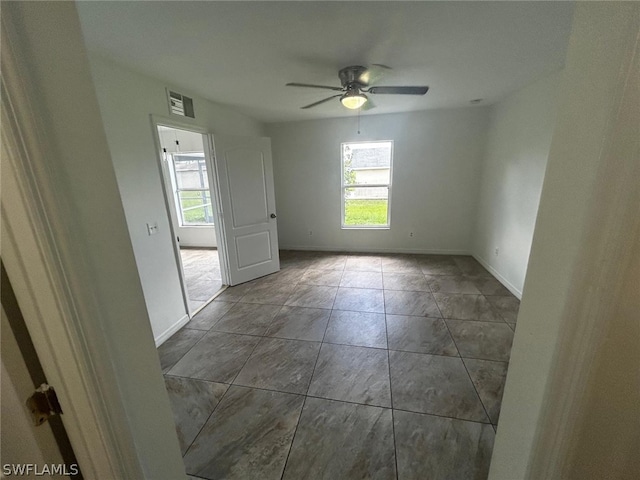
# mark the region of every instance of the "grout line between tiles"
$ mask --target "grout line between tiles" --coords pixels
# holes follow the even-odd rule
[[[293,435],[291,440],[285,461],[280,478],[282,480],[284,477],[290,454],[293,448],[294,443],[297,432],[304,410],[308,396],[304,395],[303,398],[303,402]]]
[[[472,378],[464,361],[464,358],[460,355],[461,360],[466,373],[467,373],[470,382],[473,387],[478,399],[479,400],[485,414],[490,424],[491,420],[488,411],[484,403]],[[459,353],[460,351],[456,341],[449,329],[449,326],[445,323],[446,327]]]
[[[453,420],[475,423],[481,425],[491,425],[490,420],[486,422],[476,421],[478,420],[472,420],[464,418],[447,416],[438,414],[432,413],[421,412],[403,409],[397,408],[391,410],[394,410],[401,412],[410,413],[420,415],[424,415],[431,416]]]
[[[391,374],[391,367],[390,350],[387,348],[388,364],[388,372],[389,384],[391,408],[392,421],[392,430],[393,438],[394,454],[395,468],[396,478],[398,478],[398,454],[396,441],[395,424],[395,420],[393,396],[393,392]],[[387,341],[387,347],[388,347],[388,327],[386,318],[385,314],[385,333]]]
[[[480,320],[476,319],[464,319],[454,318],[442,317],[443,320],[449,320],[467,322],[481,323],[492,324],[504,324],[507,322],[501,321],[503,320],[497,321]]]
[[[193,439],[182,456],[184,464],[184,459],[187,455],[189,451],[198,437],[220,405],[225,398],[229,391],[232,385],[227,384],[227,388],[225,392],[211,412],[205,421],[202,426],[198,431],[198,432],[193,438]],[[186,469],[186,464],[185,467]]]
[[[244,362],[242,366],[237,372],[230,384],[233,385],[238,376],[242,370],[244,368],[262,340],[262,338],[266,338],[265,337],[261,337],[261,339],[257,341],[251,352],[247,357]]]
[[[394,351],[419,355],[427,355],[451,358],[459,358],[488,361],[499,363],[509,364],[509,361],[498,360],[481,357],[462,355],[450,331],[445,319],[433,317],[414,316],[417,318],[429,318],[439,320],[443,320],[458,352],[458,355],[449,355],[432,352],[421,352],[388,347],[388,333],[387,336],[387,347],[378,347],[367,345],[357,345],[346,343],[339,343],[325,340],[326,334],[331,317],[330,315],[322,340],[313,340],[274,336],[262,334],[256,334],[232,332],[211,329],[205,332],[205,334],[174,363],[164,375],[179,377],[181,375],[171,374],[168,372],[188,353],[199,343],[203,340],[206,334],[210,332],[254,337],[269,339],[277,339],[312,343],[316,343],[352,347]],[[466,321],[479,322],[474,320],[454,320],[457,321]],[[500,322],[480,322],[483,323],[495,324]],[[200,380],[204,380],[198,378],[186,376],[182,378],[194,378]],[[331,312],[336,311],[344,311],[342,310],[331,310]],[[270,324],[275,320],[275,316]],[[386,314],[385,316],[385,325],[386,323]],[[360,312],[363,313],[371,313],[369,312]],[[207,380],[210,381],[218,381],[214,380]]]
[[[331,317],[332,308],[328,318],[323,335],[322,341],[320,343],[320,347],[316,356],[313,369],[311,373],[308,385],[305,393],[302,407],[290,445],[280,479],[283,480],[290,454],[293,448],[298,428],[302,417],[308,396],[309,389],[313,380],[318,361],[322,348],[328,327]],[[337,290],[333,300],[332,307],[335,303],[335,299],[337,296]]]
[[[468,370],[456,341],[450,330],[449,326],[445,320],[443,320],[451,338],[454,343],[459,354],[464,368],[473,387],[479,401],[485,413],[487,419],[491,422],[491,419],[488,413],[488,411],[482,400],[470,374]],[[436,301],[436,305],[442,317],[442,312],[439,306]]]
[[[463,365],[467,373],[479,399],[488,418],[490,423],[492,423],[492,420],[487,408],[484,403],[481,396],[480,395],[477,387],[476,386],[464,360],[466,359],[462,358]]]
[[[483,425],[487,425],[491,424],[490,420],[485,422],[452,416],[448,416],[435,413],[418,411],[375,404],[371,404],[361,403],[349,400],[339,399],[299,393],[287,392],[281,390],[271,389],[260,387],[230,384],[223,382],[214,382],[217,383],[222,383],[230,387],[234,387],[252,389],[268,392],[272,392],[287,395],[293,395],[335,402],[340,402],[367,407],[378,408],[422,415],[426,415],[462,421],[475,423]]]
[[[221,382],[212,380],[202,379],[190,377],[186,377],[177,375],[169,374],[163,374],[163,377],[167,377],[179,379],[184,379],[193,380],[197,382],[202,382],[214,384],[218,384],[228,386],[232,385],[225,382]]]
[[[314,364],[305,393],[302,407],[296,426],[287,455],[283,469],[281,479],[284,477],[290,454],[294,444],[297,432],[304,410],[308,396],[309,389],[313,380],[319,357],[322,349],[323,341],[321,341],[318,350]],[[331,312],[325,326],[325,331],[324,331],[322,340],[324,340],[331,316]],[[334,298],[334,304],[335,302],[335,296]]]
[[[316,398],[324,400],[341,402],[378,408],[389,408],[392,412],[392,421],[394,440],[394,452],[396,468],[396,477],[398,474],[398,462],[395,432],[395,425],[394,410],[402,411],[422,415],[427,415],[477,423],[485,426],[488,422],[481,422],[454,417],[445,416],[431,413],[419,412],[409,410],[393,408],[393,390],[391,387],[391,366],[390,355],[392,351],[404,351],[389,348],[388,339],[388,324],[386,316],[386,302],[384,303],[383,312],[385,315],[385,330],[387,341],[387,349],[389,382],[391,402],[391,407],[385,407],[378,405],[371,405],[349,401],[309,395],[309,390],[314,378],[323,344],[350,346],[364,348],[371,348],[379,350],[385,350],[385,348],[327,342],[326,335],[331,318],[332,313],[336,311],[335,306],[337,298],[337,291],[333,300],[332,307],[328,309],[330,313],[321,341],[298,339],[286,339],[284,340],[302,341],[320,344],[309,382],[307,386],[306,393],[302,395],[304,398],[297,424],[291,442],[287,456],[282,472],[281,478],[284,477],[288,461],[295,439],[299,425],[306,403],[306,398]],[[239,370],[230,383],[213,381],[212,380],[196,379],[195,380],[224,384],[228,387],[224,394],[203,425],[206,425],[211,417],[217,410],[220,404],[225,398],[234,382],[253,354],[262,340],[259,340],[254,347]],[[280,304],[280,308],[272,318],[262,334],[251,334],[232,332],[220,332],[235,335],[244,335],[263,338],[283,338],[285,337],[269,336],[265,335],[285,305]],[[180,359],[171,366],[170,370],[192,349],[205,337],[208,332],[215,331],[215,327],[227,313],[221,316],[198,340]],[[491,425],[491,420],[474,384],[470,374],[465,364],[464,359],[472,359],[476,357],[462,357],[459,353],[458,357],[463,359],[463,364],[470,380],[482,405],[489,423]],[[425,277],[436,275],[431,272],[428,276],[424,271],[418,272],[403,272],[396,271],[392,272],[386,272],[387,275],[392,274],[421,274]],[[281,393],[291,395],[301,395],[299,394],[266,388],[250,387],[246,386],[242,387]],[[341,271],[340,280],[344,277],[346,271],[352,271],[345,268],[337,270],[329,269],[320,269],[326,272]],[[420,355],[432,355],[452,358],[456,358],[455,356],[418,352],[407,352]],[[254,288],[252,288],[241,296],[239,300],[233,300],[229,302],[235,305],[239,303],[250,303],[240,301]],[[458,351],[460,353],[459,349],[446,321],[445,322],[446,328]],[[511,325],[506,321],[502,315],[498,314],[502,321],[498,322],[482,322],[485,323],[506,323],[512,329]],[[497,363],[508,364],[508,362],[479,358],[478,360],[490,361]],[[413,292],[414,290],[399,290],[385,289],[383,283],[383,288],[374,290],[382,290],[384,295],[385,290],[394,291],[409,291]],[[416,290],[415,292],[433,294],[431,286],[427,283],[429,290],[428,292]],[[186,378],[193,378],[191,377],[182,377],[178,375],[172,375],[167,372],[165,376],[169,377]],[[440,318],[445,320],[439,306],[435,301],[437,310],[440,312]],[[305,272],[314,268],[312,265],[304,269],[297,268]],[[294,290],[300,285],[306,285],[299,282],[294,282]],[[429,318],[422,315],[413,315],[413,317],[422,318]],[[193,441],[186,450],[185,455],[193,445]],[[338,287],[339,288],[350,288],[357,289],[362,287]],[[194,440],[201,434],[201,429],[194,438]],[[382,269],[383,278],[385,274],[384,269]],[[275,284],[280,282],[264,282]],[[287,299],[291,298],[292,292]],[[465,320],[468,321],[479,321],[477,320]],[[307,309],[312,307],[303,307]],[[351,310],[355,312],[360,310]],[[497,428],[493,425],[494,430]]]
[[[181,355],[179,359],[168,368],[167,373],[168,374],[171,369],[172,369],[197,345],[201,342],[210,330],[205,331],[197,329],[190,329],[193,330],[201,332],[204,332],[200,337],[190,348],[185,351],[183,355]],[[182,329],[178,330],[181,331]]]

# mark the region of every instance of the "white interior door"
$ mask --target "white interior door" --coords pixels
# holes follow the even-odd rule
[[[224,248],[220,250],[226,254],[229,285],[237,285],[279,270],[279,260],[271,146],[269,138],[260,138],[214,135],[212,139],[214,150],[213,158],[219,184],[220,219]]]

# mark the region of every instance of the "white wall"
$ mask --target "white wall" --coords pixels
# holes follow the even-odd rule
[[[487,108],[459,109],[361,117],[361,134],[357,135],[357,118],[351,118],[267,124],[267,131],[272,140],[279,239],[281,248],[293,248],[362,251],[385,251],[435,253],[469,253],[470,243],[488,115]],[[387,230],[341,230],[341,209],[340,143],[371,140],[394,140],[393,183],[391,206],[391,227]]]
[[[161,343],[187,318],[179,281],[178,265],[175,258],[162,188],[162,180],[156,151],[150,114],[168,117],[168,107],[165,87],[171,87],[182,93],[190,94],[180,88],[123,68],[110,61],[90,55],[90,63],[108,143],[115,170],[154,336],[156,342]],[[193,95],[196,120],[176,117],[184,123],[206,128],[214,133],[253,136],[264,136],[261,123],[212,102]],[[156,235],[148,236],[146,222],[158,222],[159,230]]]
[[[574,471],[559,471],[557,463],[567,462],[565,441],[576,441],[563,436],[587,390],[585,372],[597,381],[604,373],[602,360],[592,364],[599,343],[602,353],[629,348],[626,335],[608,335],[605,327],[625,325],[626,308],[633,310],[633,322],[638,323],[637,301],[629,297],[619,310],[599,315],[603,306],[615,307],[617,288],[624,276],[632,250],[629,245],[638,231],[639,179],[638,62],[631,71],[630,58],[640,30],[640,4],[633,2],[577,2],[562,83],[559,89],[557,119],[550,150],[505,389],[489,478],[493,480],[556,478],[586,478]],[[606,392],[612,398],[604,408],[602,396],[589,414],[610,414],[610,425],[589,430],[596,445],[611,440],[620,448],[592,449],[590,462],[597,463],[608,478],[631,478],[637,471],[623,469],[637,463],[637,429],[629,436],[630,422],[637,420],[637,402],[634,411],[615,411],[617,407],[628,408],[627,389],[614,387]],[[624,370],[616,372],[618,382],[638,381],[638,365],[631,353],[625,362],[618,362],[619,355],[608,357]],[[626,83],[634,94],[623,98]],[[592,471],[593,478],[605,478]],[[637,282],[633,294],[637,298]],[[605,423],[599,418],[598,427]]]
[[[472,253],[479,260],[517,296],[521,297],[542,186],[555,120],[557,86],[561,78],[560,71],[510,95],[491,108],[491,113],[486,151],[484,155],[481,186],[475,222]]]

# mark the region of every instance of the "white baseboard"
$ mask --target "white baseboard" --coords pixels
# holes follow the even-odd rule
[[[509,282],[506,278],[502,275],[486,261],[481,257],[472,253],[473,258],[474,258],[496,278],[501,283],[515,296],[520,300],[522,296],[522,291]]]
[[[156,348],[158,347],[163,343],[181,328],[189,322],[190,318],[188,315],[184,315],[181,319],[155,339]],[[227,285],[223,285],[210,299],[193,312],[192,316],[194,316],[211,303],[215,298],[223,293],[228,287]]]
[[[160,346],[182,327],[189,322],[190,319],[188,315],[185,315],[173,325],[164,332],[154,339],[155,340],[156,348]]]
[[[350,253],[396,253],[419,254],[464,255],[472,255],[466,250],[451,250],[429,249],[415,249],[393,248],[341,247],[311,246],[280,245],[278,249],[285,250],[314,251],[341,252]]]

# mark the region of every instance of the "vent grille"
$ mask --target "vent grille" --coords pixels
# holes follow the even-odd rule
[[[173,114],[186,117],[195,118],[193,103],[193,99],[173,91],[167,90],[168,94],[169,108],[170,113]]]

